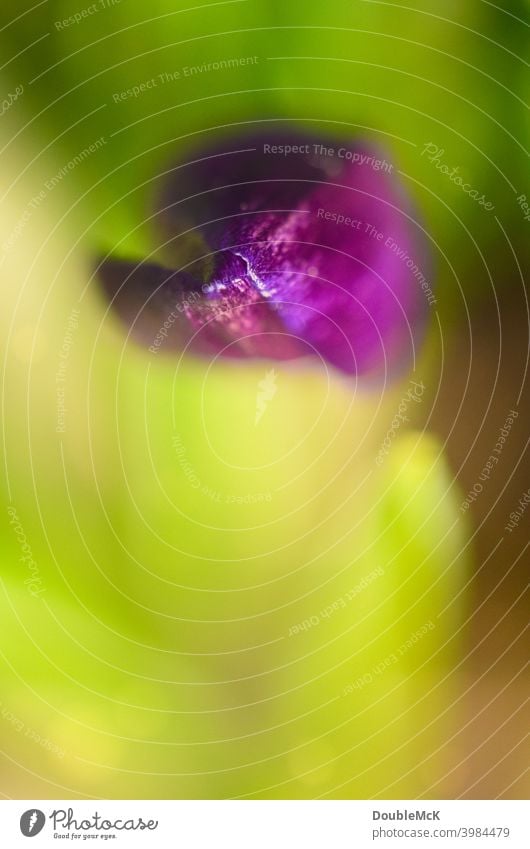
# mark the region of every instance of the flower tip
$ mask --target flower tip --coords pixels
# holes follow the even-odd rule
[[[173,170],[162,191],[159,216],[161,250],[181,252],[187,261],[177,267],[173,259],[165,265],[147,261],[135,263],[109,259],[100,264],[98,275],[106,295],[135,338],[151,350],[184,350],[199,355],[281,360],[312,356],[350,376],[392,372],[413,361],[425,311],[425,299],[419,280],[424,277],[425,237],[412,215],[411,206],[390,165],[367,146],[280,133],[233,138],[202,152]]]

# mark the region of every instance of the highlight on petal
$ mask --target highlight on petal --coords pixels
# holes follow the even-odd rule
[[[426,285],[428,258],[426,240],[392,166],[365,142],[351,143],[278,131],[227,138],[208,149],[194,152],[193,161],[177,165],[166,179],[156,209],[160,263],[106,259],[97,269],[104,289],[121,318],[130,325],[132,335],[155,352],[185,350],[198,355],[284,359],[313,356],[349,375],[388,373],[412,364],[427,309]]]

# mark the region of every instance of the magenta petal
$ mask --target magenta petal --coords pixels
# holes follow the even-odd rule
[[[256,288],[247,273],[245,260],[222,251],[223,277],[216,277],[215,283],[206,284],[184,272],[175,271],[150,263],[135,263],[118,260],[105,260],[97,270],[106,296],[123,321],[130,326],[132,335],[156,353],[189,350],[202,355],[219,355],[236,358],[247,357],[273,358],[280,360],[297,358],[312,352],[302,340],[296,340],[285,328],[279,316]]]
[[[427,247],[410,205],[389,164],[367,146],[277,133],[228,140],[201,154],[193,163],[176,169],[164,188],[160,213],[166,238],[177,251],[182,233],[191,231],[202,238],[196,261],[178,274],[153,266],[139,266],[116,298],[116,306],[125,319],[147,313],[143,321],[137,320],[136,335],[146,339],[146,327],[163,326],[169,302],[176,295],[185,301],[181,319],[174,321],[167,335],[168,348],[189,346],[196,353],[281,359],[315,354],[347,374],[386,373],[411,365],[428,304],[420,282],[427,276]],[[109,293],[108,279],[115,277],[112,261],[103,266],[102,276]]]

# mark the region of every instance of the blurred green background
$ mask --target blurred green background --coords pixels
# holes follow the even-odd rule
[[[373,798],[524,796],[520,725],[502,726],[520,713],[508,687],[520,686],[521,656],[503,654],[520,636],[519,592],[526,551],[524,529],[505,560],[487,559],[526,480],[524,415],[528,311],[521,275],[528,261],[528,221],[517,198],[528,194],[528,4],[426,2],[416,8],[381,2],[290,3],[238,0],[189,7],[182,2],[45,2],[33,8],[4,0],[0,17],[3,105],[0,119],[3,461],[1,694],[2,794],[16,798]],[[349,139],[368,138],[385,152],[417,206],[432,248],[437,305],[417,371],[381,393],[311,367],[275,364],[277,391],[258,427],[255,423],[256,391],[270,366],[262,362],[235,365],[149,355],[133,345],[104,302],[92,273],[95,260],[106,252],[139,259],[159,247],[152,207],[165,170],[192,155],[221,126],[229,134],[270,123]],[[469,515],[459,509],[511,408],[520,411],[499,475]],[[426,394],[379,469],[374,460],[411,378],[425,383]],[[462,191],[423,153],[428,143],[495,207],[488,212]],[[476,660],[493,611],[481,603],[490,590],[505,632]],[[479,731],[493,700],[492,734],[504,726],[507,756],[494,738],[485,756]],[[493,563],[517,578],[505,594],[489,583]],[[481,690],[482,674],[504,655],[506,681],[495,671]],[[24,582],[31,573],[42,593],[34,595]],[[236,59],[238,66],[216,70],[207,66]],[[66,408],[62,430],[57,432],[60,399]],[[72,168],[68,165],[93,144],[97,147]]]

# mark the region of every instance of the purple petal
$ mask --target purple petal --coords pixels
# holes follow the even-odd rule
[[[348,374],[392,371],[412,362],[427,304],[417,277],[426,273],[427,258],[426,245],[406,197],[393,174],[393,168],[367,146],[277,133],[226,140],[191,163],[175,169],[163,189],[158,219],[163,229],[167,269],[151,264],[132,265],[110,260],[102,265],[100,275],[121,316],[131,325],[133,334],[148,343],[162,330],[160,349],[188,349],[199,354],[286,359],[314,354]],[[188,259],[182,270],[174,271],[179,253]]]

